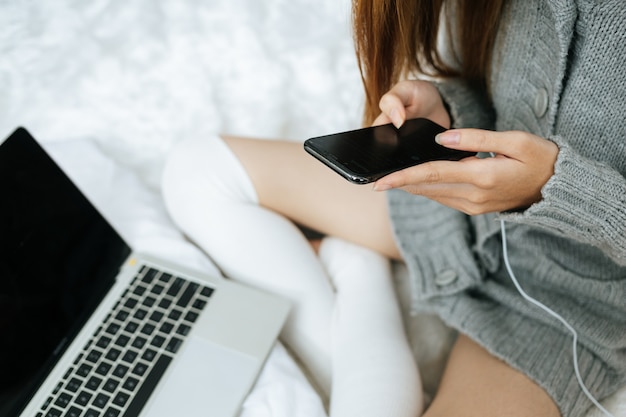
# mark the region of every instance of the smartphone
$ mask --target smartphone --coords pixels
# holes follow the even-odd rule
[[[304,149],[309,153],[351,182],[359,184],[364,184],[372,182],[392,172],[425,162],[439,160],[457,160],[477,154],[471,152],[455,150],[444,147],[435,142],[435,136],[447,129],[425,118],[409,119],[398,129],[392,124],[381,125],[307,139],[304,143]]]

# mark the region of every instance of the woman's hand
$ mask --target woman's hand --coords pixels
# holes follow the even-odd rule
[[[408,81],[402,81],[397,84],[380,99],[379,106],[382,112],[376,119],[373,124],[378,125],[389,123],[393,123],[398,128],[408,119],[420,117],[429,119],[447,128],[450,128],[450,116],[445,108],[441,97],[438,91],[431,82],[419,80],[412,80]]]
[[[558,153],[558,147],[552,142],[529,133],[519,131],[495,132],[473,129],[458,129],[444,132],[436,137],[439,143],[450,148],[475,152],[493,152],[496,157],[488,158],[469,157],[459,161],[440,161],[430,162],[408,168],[388,175],[378,180],[374,185],[374,190],[382,191],[394,188],[399,188],[416,195],[421,195],[471,215],[525,208],[542,199],[541,190],[554,172],[554,166]]]

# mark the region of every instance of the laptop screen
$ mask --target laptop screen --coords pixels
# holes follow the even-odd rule
[[[0,336],[0,417],[18,414],[113,283],[120,267],[131,250],[116,232],[26,131],[20,128],[0,145]]]

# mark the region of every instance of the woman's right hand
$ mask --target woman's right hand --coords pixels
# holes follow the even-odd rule
[[[388,123],[392,123],[398,128],[408,119],[420,117],[429,119],[437,123],[446,128],[450,127],[451,121],[450,116],[436,87],[431,82],[420,80],[406,80],[398,83],[380,99],[379,106],[382,112],[374,121],[372,125],[379,125]]]

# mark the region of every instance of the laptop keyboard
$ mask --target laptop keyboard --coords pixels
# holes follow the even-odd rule
[[[97,330],[43,405],[36,417],[129,417],[138,415],[203,309],[207,304],[214,289],[157,270],[151,267],[143,266],[102,324]]]

